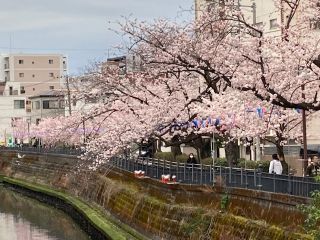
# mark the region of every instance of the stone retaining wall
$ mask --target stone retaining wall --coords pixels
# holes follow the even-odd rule
[[[106,209],[123,222],[128,224],[153,239],[199,239],[200,235],[204,239],[312,239],[309,237],[296,232],[303,232],[300,226],[305,217],[296,209],[296,204],[308,202],[307,199],[243,189],[228,189],[186,185],[167,185],[151,179],[137,179],[130,173],[113,169],[104,168],[99,172],[76,171],[75,165],[79,160],[68,156],[27,154],[21,163],[16,162],[16,152],[0,152],[0,171],[12,176],[43,183],[62,189],[79,196],[89,201],[93,201],[104,209]],[[271,224],[275,224],[281,227],[275,227]]]

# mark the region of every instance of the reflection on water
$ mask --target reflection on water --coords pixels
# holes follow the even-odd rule
[[[89,239],[83,231],[73,222],[71,218],[62,212],[54,208],[9,190],[0,186],[0,240],[76,240],[87,240]]]

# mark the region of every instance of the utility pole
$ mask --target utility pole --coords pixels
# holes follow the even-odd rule
[[[28,144],[30,144],[30,128],[31,120],[31,116],[29,116],[27,120],[28,135]]]
[[[255,27],[256,23],[256,18],[257,20],[256,11],[256,4],[254,1],[252,4],[253,18],[253,24]]]
[[[66,83],[67,91],[68,101],[69,115],[70,116],[72,115],[71,106],[71,101],[70,90],[69,81],[69,77],[70,76],[66,75]]]
[[[304,173],[306,168],[307,162],[307,145],[306,124],[306,113],[304,109],[302,109],[302,123],[303,139],[303,149],[304,169]],[[304,94],[305,86],[303,85],[301,86],[302,94],[302,98],[305,99],[305,92]]]
[[[86,141],[86,137],[85,124],[85,119],[83,116],[82,120],[83,126],[83,133],[84,141],[83,142],[85,146]]]
[[[215,184],[215,139],[214,134],[214,130],[213,128],[212,137],[211,151],[212,159],[212,167],[213,165],[212,174],[213,172],[212,176],[214,177],[212,177],[213,187]]]

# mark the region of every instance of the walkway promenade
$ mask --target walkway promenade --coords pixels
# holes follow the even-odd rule
[[[165,175],[170,178],[169,184],[185,184],[217,186],[251,189],[292,195],[306,197],[310,197],[312,191],[320,190],[320,183],[316,182],[314,178],[306,177],[300,177],[289,175],[278,175],[265,173],[257,169],[249,169],[226,167],[216,166],[201,164],[191,164],[167,161],[159,159],[149,158],[139,158],[137,159],[121,157],[114,157],[107,163],[108,167],[112,166],[122,170],[134,173],[136,171],[144,171],[144,177],[148,177],[159,180]],[[25,147],[21,148],[1,148],[4,150],[8,150],[26,153],[58,154],[73,155],[80,155],[81,151],[74,149],[58,149],[32,148]]]

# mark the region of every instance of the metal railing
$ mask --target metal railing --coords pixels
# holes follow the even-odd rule
[[[30,153],[45,153],[56,154],[75,155],[82,155],[80,154],[84,151],[78,148],[77,149],[73,148],[58,147],[54,148],[42,147],[18,146],[14,146],[16,147],[0,147],[0,149],[15,151]]]
[[[314,178],[306,177],[300,177],[289,175],[278,175],[265,173],[257,169],[249,169],[226,167],[216,166],[201,164],[193,164],[174,162],[159,159],[147,158],[130,159],[126,158],[115,157],[109,162],[114,166],[123,170],[131,172],[139,170],[144,171],[144,175],[151,178],[160,179],[162,175],[176,176],[176,181],[180,183],[199,185],[217,185],[229,187],[252,189],[271,192],[288,194],[297,196],[310,197],[312,191],[316,190],[320,190],[320,183],[316,182]]]
[[[180,183],[198,185],[217,185],[229,187],[252,189],[271,192],[288,194],[297,196],[310,197],[312,191],[316,190],[320,190],[320,183],[316,182],[314,178],[308,177],[301,177],[289,175],[278,175],[265,173],[258,169],[248,169],[216,166],[201,164],[193,164],[174,162],[159,159],[149,158],[140,158],[114,157],[108,163],[112,166],[132,173],[138,170],[144,171],[145,176],[160,180],[162,175],[176,176],[176,181]],[[55,154],[78,155],[82,153],[81,149],[63,148],[48,148],[26,147],[13,147],[7,148],[1,147],[0,150],[2,149],[19,151],[29,153],[48,153]]]

